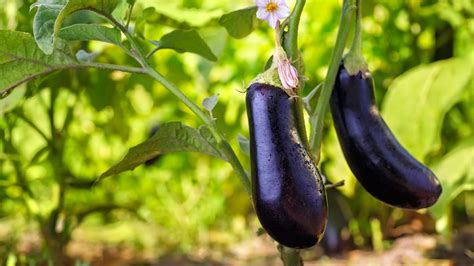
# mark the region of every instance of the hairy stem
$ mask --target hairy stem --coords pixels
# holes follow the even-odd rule
[[[141,68],[111,64],[95,63],[82,63],[80,64],[73,64],[67,65],[53,66],[41,72],[36,73],[26,76],[3,89],[4,90],[0,90],[0,99],[5,97],[21,84],[32,80],[40,76],[45,75],[52,73],[56,71],[68,69],[90,68],[94,68],[108,70],[113,70],[131,73],[142,74],[146,72]]]
[[[342,57],[346,43],[351,23],[356,7],[355,0],[344,0],[343,8],[341,16],[340,24],[337,36],[335,47],[332,53],[329,67],[316,108],[311,115],[311,122],[310,145],[313,152],[316,158],[316,162],[318,163],[320,158],[321,145],[323,126],[324,128],[324,119],[327,112],[330,97],[334,86],[340,63],[341,63]]]
[[[360,71],[364,72],[368,71],[367,64],[363,56],[362,51],[362,31],[361,18],[362,20],[361,11],[361,0],[357,0],[357,14],[355,24],[355,32],[351,47],[349,52],[344,57],[344,65],[346,69],[350,75],[355,75]]]
[[[121,29],[131,44],[133,54],[136,59],[142,66],[146,74],[150,76],[160,83],[180,100],[201,120],[206,124],[217,142],[219,151],[224,155],[227,160],[232,166],[234,170],[238,175],[241,182],[248,195],[251,196],[251,184],[248,176],[232,148],[223,135],[217,128],[212,118],[204,112],[197,104],[192,101],[178,88],[174,84],[170,82],[150,65],[146,56],[142,51],[135,39],[125,28],[112,18],[111,22]]]
[[[362,50],[362,28],[361,21],[362,17],[361,12],[361,0],[357,0],[356,3],[357,12],[356,19],[355,28],[355,32],[352,45],[349,53],[357,53],[361,54]]]
[[[298,40],[297,41],[298,36],[299,24],[302,12],[304,8],[306,1],[307,0],[298,0],[295,5],[294,9],[291,15],[289,25],[289,30],[288,34],[289,44],[286,49],[289,57],[292,61],[298,60],[299,55]]]
[[[120,65],[109,64],[97,63],[82,63],[77,66],[77,68],[85,68],[89,67],[90,68],[94,68],[106,70],[112,70],[130,73],[140,74],[144,74],[146,73],[144,69],[143,68],[135,67]]]

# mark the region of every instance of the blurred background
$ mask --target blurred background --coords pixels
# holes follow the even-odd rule
[[[90,69],[64,71],[23,85],[7,98],[0,100],[0,262],[7,265],[47,265],[48,251],[57,250],[80,265],[280,265],[278,251],[268,236],[257,234],[259,224],[249,200],[230,165],[218,159],[195,153],[181,153],[162,155],[153,163],[95,183],[98,176],[121,159],[129,148],[146,140],[154,126],[171,121],[181,121],[193,127],[200,126],[200,121],[166,89],[146,76]],[[387,123],[407,150],[435,171],[443,186],[443,195],[432,208],[415,212],[393,208],[383,204],[366,193],[351,174],[342,155],[329,114],[324,134],[321,170],[331,182],[345,180],[345,186],[328,191],[329,219],[326,235],[319,245],[302,253],[309,265],[399,265],[472,265],[474,261],[474,78],[474,3],[468,0],[392,1],[363,0],[363,49],[375,82],[377,102]],[[237,135],[248,136],[244,89],[263,68],[273,49],[272,30],[262,22],[252,34],[242,39],[232,39],[218,21],[223,14],[253,5],[253,1],[185,0],[160,1],[137,0],[133,12],[132,27],[145,38],[156,40],[176,27],[197,28],[219,60],[215,63],[193,54],[162,50],[153,56],[157,69],[197,103],[214,94],[219,94],[219,101],[214,111],[218,126],[227,136],[245,167],[249,170],[249,156],[239,149]],[[318,85],[324,78],[337,31],[342,1],[308,0],[301,22],[299,40],[306,68],[306,93]],[[0,29],[31,32],[35,10],[29,11],[32,0],[0,0]],[[72,49],[93,53],[96,62],[135,65],[132,59],[112,45],[91,41],[72,43]],[[65,22],[70,25],[77,19],[101,23],[102,19],[89,12],[80,11]],[[51,136],[51,121],[55,122],[56,132]]]

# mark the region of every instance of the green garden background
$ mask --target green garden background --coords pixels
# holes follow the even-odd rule
[[[197,153],[164,153],[151,165],[98,180],[100,175],[123,158],[129,148],[144,142],[153,126],[172,121],[180,121],[193,128],[202,124],[190,110],[161,85],[145,75],[94,69],[70,69],[37,78],[21,85],[0,99],[0,265],[47,265],[49,254],[45,239],[48,222],[54,217],[53,231],[61,235],[66,253],[78,265],[278,265],[278,252],[267,235],[257,235],[260,226],[249,198],[229,164],[213,157]],[[326,118],[322,147],[321,172],[332,182],[345,181],[345,185],[328,191],[329,213],[328,236],[316,247],[302,253],[306,261],[330,265],[357,263],[357,255],[362,253],[376,265],[405,239],[409,243],[429,243],[414,247],[422,257],[391,257],[393,263],[421,263],[471,265],[474,258],[474,100],[474,3],[468,0],[411,1],[365,0],[363,4],[363,51],[375,81],[377,102],[388,125],[406,149],[435,172],[443,185],[443,195],[433,207],[416,212],[397,209],[383,204],[364,191],[351,173],[342,155],[329,114]],[[136,34],[148,40],[157,40],[174,29],[196,29],[218,60],[213,61],[193,53],[181,53],[168,49],[160,50],[151,57],[155,68],[199,105],[207,97],[218,94],[218,103],[212,112],[218,127],[227,137],[246,169],[250,166],[243,139],[248,138],[248,125],[245,104],[245,88],[264,68],[273,51],[273,31],[267,24],[254,19],[251,26],[256,30],[242,38],[233,38],[222,24],[221,16],[229,12],[254,5],[253,1],[185,0],[137,0],[133,9],[131,26]],[[340,16],[342,1],[307,0],[300,25],[299,43],[305,64],[306,94],[324,80],[335,39]],[[36,8],[30,10],[33,0],[0,0],[0,30],[32,32]],[[82,60],[137,66],[133,59],[114,45],[96,41],[70,42],[71,50]],[[77,22],[107,24],[103,19],[89,11],[80,11],[66,18],[63,28]],[[121,18],[128,11],[124,0],[114,12]],[[1,67],[5,59],[0,53],[0,76],[8,75],[8,69]],[[63,201],[60,211],[56,212],[58,201]],[[57,129],[51,135],[51,120]],[[143,45],[152,49],[152,43],[144,41]],[[291,8],[295,1],[287,1]]]

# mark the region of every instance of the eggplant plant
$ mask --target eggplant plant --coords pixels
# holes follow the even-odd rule
[[[166,49],[181,53],[193,53],[213,62],[219,59],[196,27],[167,17],[162,24],[175,28],[157,40],[145,39],[145,26],[151,19],[145,15],[154,12],[152,7],[143,10],[143,14],[134,14],[135,1],[54,0],[50,1],[39,0],[30,7],[36,10],[31,33],[0,29],[0,98],[4,103],[24,97],[36,97],[41,100],[43,80],[58,72],[73,76],[66,81],[76,86],[87,82],[88,76],[79,74],[85,70],[120,72],[142,77],[160,84],[192,113],[199,126],[194,128],[182,122],[166,121],[155,127],[150,138],[131,148],[119,162],[108,167],[99,177],[77,177],[66,167],[67,137],[74,114],[81,111],[80,98],[76,90],[68,92],[74,100],[59,112],[61,84],[50,84],[46,102],[42,107],[48,117],[49,133],[40,128],[31,117],[13,108],[11,112],[5,112],[5,120],[0,123],[3,153],[9,155],[7,161],[24,196],[22,201],[39,226],[53,265],[69,265],[71,262],[65,253],[65,245],[70,241],[72,232],[89,214],[121,209],[137,215],[135,203],[123,206],[114,202],[85,208],[80,212],[70,212],[65,206],[69,193],[75,189],[89,189],[104,179],[143,165],[153,165],[164,154],[179,152],[198,152],[228,162],[253,205],[257,216],[264,230],[276,241],[284,265],[303,265],[300,250],[315,246],[324,235],[328,217],[326,190],[335,186],[326,184],[320,169],[322,142],[325,136],[325,119],[330,107],[341,146],[348,164],[364,188],[378,199],[396,207],[417,209],[432,206],[441,195],[441,184],[433,172],[419,162],[399,144],[382,119],[375,105],[372,82],[365,69],[358,68],[354,71],[353,61],[363,66],[359,58],[343,57],[350,31],[356,28],[351,50],[361,52],[361,13],[362,5],[360,0],[343,0],[338,30],[323,83],[305,95],[305,57],[298,42],[300,20],[306,4],[306,0],[297,0],[291,9],[284,1],[256,0],[256,5],[224,14],[215,22],[226,29],[229,36],[238,39],[246,37],[263,24],[257,19],[266,20],[274,32],[275,51],[269,65],[264,62],[254,62],[268,69],[251,81],[246,92],[249,138],[246,142],[250,156],[250,170],[245,165],[223,130],[225,122],[215,118],[214,110],[219,105],[217,96],[208,95],[201,105],[167,77],[177,73],[176,69],[158,69],[154,56]],[[58,191],[51,208],[42,212],[32,203],[38,196],[30,186],[25,169],[15,158],[19,153],[15,146],[15,127],[19,120],[28,125],[43,138],[45,145],[34,157],[39,160],[47,154]],[[100,52],[87,53],[76,44],[90,41],[106,43],[128,59],[116,62],[102,62],[96,59]],[[304,108],[309,118],[309,138],[306,134]],[[125,86],[112,80],[104,86]],[[114,111],[123,112],[121,104],[116,105]],[[349,63],[349,71],[340,62]],[[318,45],[318,38],[314,37],[313,43]],[[79,16],[85,12],[92,16]],[[106,99],[114,95],[101,95]],[[29,84],[26,94],[24,84]],[[236,92],[235,97],[244,97]]]

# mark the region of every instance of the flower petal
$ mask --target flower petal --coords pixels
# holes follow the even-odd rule
[[[255,0],[256,6],[261,7],[266,7],[267,3],[268,5],[269,0]]]
[[[281,5],[276,11],[276,15],[277,15],[279,19],[283,19],[288,17],[290,15],[290,11],[289,7],[285,5]]]
[[[276,15],[276,14],[272,12],[273,13],[269,13],[269,15],[267,19],[266,19],[271,27],[275,29],[278,21],[279,20]]]
[[[257,13],[257,18],[261,19],[262,20],[267,20],[270,14],[266,9],[267,8],[258,8]]]

